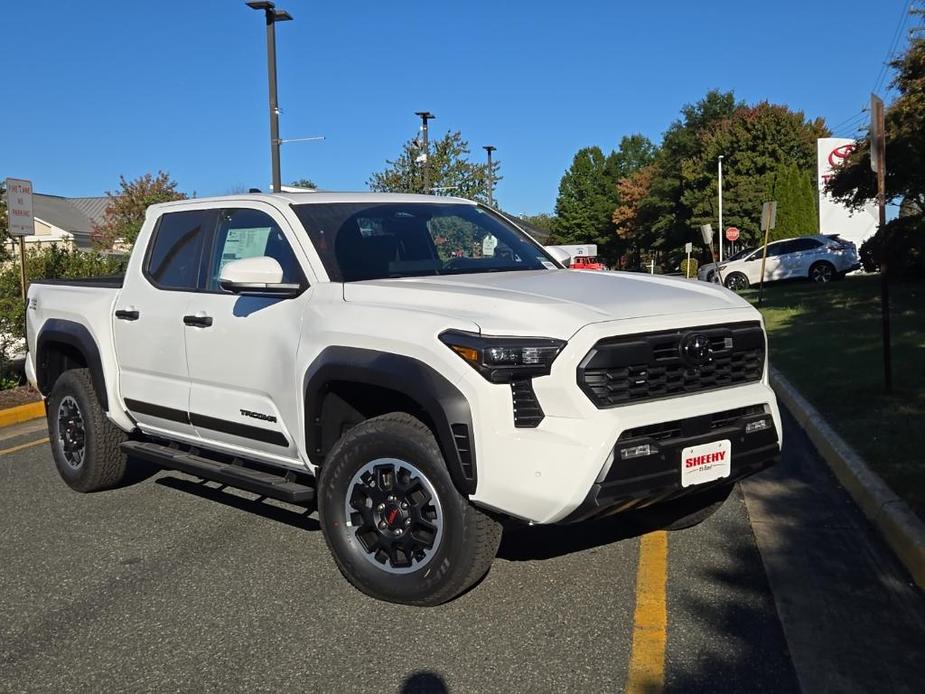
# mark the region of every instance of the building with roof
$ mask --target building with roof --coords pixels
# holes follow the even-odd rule
[[[109,196],[68,198],[61,196],[33,193],[33,213],[35,220],[35,234],[24,237],[27,248],[35,248],[54,244],[65,245],[87,251],[92,248],[91,233],[94,225],[102,223],[110,200]]]

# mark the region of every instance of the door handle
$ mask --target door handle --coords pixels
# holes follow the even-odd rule
[[[185,325],[195,327],[210,327],[213,321],[212,317],[208,316],[194,315],[187,315],[182,318]]]
[[[120,309],[115,311],[115,318],[122,320],[133,321],[139,319],[140,315],[139,311],[136,309]]]

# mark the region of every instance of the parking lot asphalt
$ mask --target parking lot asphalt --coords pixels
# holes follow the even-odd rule
[[[0,434],[0,691],[160,691],[469,692],[623,691],[630,669],[638,626],[637,589],[640,539],[618,519],[576,526],[523,528],[506,533],[492,570],[482,582],[453,602],[430,610],[392,605],[371,600],[353,589],[338,573],[311,512],[173,472],[147,473],[120,489],[85,496],[71,491],[57,477],[40,423]],[[767,572],[754,531],[749,488],[736,492],[714,517],[694,529],[668,534],[663,662],[656,663],[667,691],[790,692],[815,681],[797,671],[806,668],[807,633],[841,620],[840,632],[863,639],[907,640],[908,651],[895,654],[894,676],[885,690],[917,690],[909,662],[925,640],[920,595],[910,588],[896,563],[876,564],[880,579],[899,584],[906,598],[883,603],[906,614],[885,614],[850,623],[852,594],[833,583],[829,603],[797,614],[789,608],[809,566],[797,561],[791,577],[777,560]],[[796,475],[821,464],[787,419],[784,462],[775,473]],[[818,547],[813,551],[830,563],[847,562],[840,546],[831,557]],[[856,542],[865,547],[880,540],[862,525]],[[798,555],[801,532],[785,534]]]

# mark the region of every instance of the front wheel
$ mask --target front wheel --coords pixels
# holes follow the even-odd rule
[[[475,507],[455,489],[434,436],[422,422],[408,414],[392,413],[364,421],[347,432],[335,445],[322,465],[318,480],[320,524],[327,543],[342,574],[363,593],[384,601],[425,606],[437,605],[458,596],[488,572],[501,539],[501,525]]]

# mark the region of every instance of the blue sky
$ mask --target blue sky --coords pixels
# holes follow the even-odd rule
[[[433,132],[460,129],[481,159],[483,143],[496,145],[504,178],[495,193],[504,207],[517,214],[552,210],[560,177],[579,147],[596,144],[608,151],[626,134],[640,131],[656,141],[686,103],[696,101],[710,88],[733,89],[741,100],[780,102],[837,125],[858,113],[875,85],[906,0],[848,0],[702,1],[464,2],[278,0],[296,19],[277,26],[282,137],[326,136],[325,142],[283,144],[282,180],[308,177],[330,190],[363,190],[369,175],[398,153],[401,143],[417,132],[416,110],[434,111]],[[4,3],[2,14],[5,62],[0,175],[33,179],[36,191],[66,195],[97,195],[117,187],[119,174],[131,177],[159,169],[168,170],[186,192],[204,196],[252,186],[267,188],[270,177],[263,17],[237,0],[84,2],[33,0]]]

